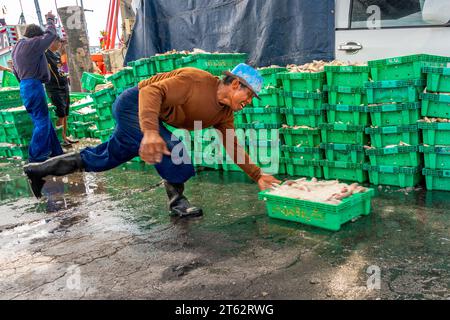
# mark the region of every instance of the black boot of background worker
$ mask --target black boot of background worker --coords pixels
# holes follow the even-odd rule
[[[42,195],[41,191],[46,181],[43,178],[50,175],[57,176],[63,176],[83,169],[83,163],[81,157],[79,153],[71,153],[48,159],[47,161],[40,163],[31,163],[25,166],[24,167],[24,171],[31,183],[32,190],[34,195],[39,199]]]
[[[184,184],[178,184],[170,183],[164,180],[164,183],[169,200],[169,208],[172,214],[181,217],[198,217],[203,215],[202,209],[195,207],[191,206],[191,205],[187,199],[183,194],[184,190]]]

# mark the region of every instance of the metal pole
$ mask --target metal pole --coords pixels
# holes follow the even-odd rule
[[[39,0],[34,0],[36,11],[39,23],[42,28],[44,25],[42,18],[39,2]]]

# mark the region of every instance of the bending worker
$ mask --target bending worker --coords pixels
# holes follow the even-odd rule
[[[20,82],[20,95],[27,111],[31,116],[34,126],[33,133],[29,147],[29,162],[42,162],[46,160],[50,157],[61,155],[63,152],[52,124],[49,114],[48,106],[45,93],[42,83],[46,83],[50,80],[50,76],[45,53],[57,36],[54,22],[55,16],[50,12],[46,15],[47,23],[47,28],[45,32],[39,26],[31,24],[27,27],[23,37],[14,47],[12,53],[14,73]]]
[[[256,70],[245,64],[240,64],[232,72],[228,72],[222,81],[207,72],[193,68],[184,68],[161,74],[140,82],[139,86],[124,91],[116,100],[113,106],[113,115],[116,121],[115,131],[107,142],[93,148],[87,148],[78,153],[74,153],[50,159],[41,164],[28,164],[23,168],[31,183],[34,194],[39,198],[44,182],[43,178],[49,175],[59,176],[82,170],[93,172],[99,172],[115,168],[139,155],[147,164],[153,164],[164,181],[169,200],[169,208],[173,214],[181,216],[199,216],[203,214],[201,209],[191,206],[183,194],[185,182],[196,174],[192,164],[184,162],[177,164],[172,160],[171,151],[180,150],[186,151],[185,147],[179,148],[180,142],[163,126],[162,122],[181,129],[194,130],[194,122],[201,121],[203,128],[214,127],[223,135],[223,145],[228,146],[227,139],[234,139],[233,150],[228,147],[227,151],[246,174],[256,181],[261,189],[267,189],[274,183],[281,183],[272,176],[263,174],[260,168],[251,162],[250,158],[238,144],[234,129],[234,112],[241,110],[256,97],[261,89],[263,80]],[[237,161],[242,158],[246,161]]]

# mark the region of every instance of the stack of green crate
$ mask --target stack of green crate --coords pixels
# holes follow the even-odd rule
[[[425,177],[427,189],[432,190],[439,190],[450,191],[450,68],[439,67],[426,67],[422,70],[427,76],[427,93],[422,94],[422,116],[432,119],[433,122],[419,121],[419,128],[423,130],[423,141],[424,145],[420,147],[420,151],[424,154],[425,162],[425,167],[422,172]]]
[[[121,70],[111,75],[106,79],[111,82],[114,87],[116,91],[116,95],[118,95],[124,91],[125,90],[134,86],[135,86],[135,80],[136,82],[133,72],[133,68],[131,67],[126,67]]]
[[[366,159],[364,149],[368,141],[365,131],[366,127],[370,125],[370,121],[367,106],[367,92],[364,87],[365,82],[369,81],[370,68],[367,66],[325,66],[325,70],[327,78],[327,84],[324,88],[328,95],[328,100],[329,104],[325,105],[327,118],[327,122],[320,124],[322,142],[321,147],[325,152],[325,160],[321,161],[324,173],[325,179],[339,179],[351,181],[356,181],[361,183],[367,181],[368,177],[364,170],[364,166]]]
[[[326,100],[326,95],[322,92],[325,81],[325,72],[310,73],[290,72],[282,72],[276,76],[282,84],[282,90],[280,93],[280,98],[284,99],[284,107],[281,112],[285,115],[284,125],[280,132],[283,144],[282,148],[283,160],[286,164],[286,171],[288,175],[295,176],[302,176],[322,178],[323,173],[319,163],[323,158],[323,152],[320,148],[320,135],[319,124],[325,121],[325,115],[324,108]]]
[[[21,106],[23,105],[23,103],[20,96],[20,91],[19,87],[16,87],[12,88],[0,88],[0,110],[10,108]]]
[[[366,165],[366,169],[369,173],[371,183],[397,186],[402,187],[413,187],[422,181],[421,170],[424,163],[419,152],[419,146],[421,139],[418,126],[416,122],[420,111],[420,96],[426,85],[421,68],[426,64],[439,66],[448,62],[449,58],[426,55],[407,56],[373,61],[369,61],[373,82],[366,83],[368,94],[369,109],[373,123],[372,127],[365,130],[371,137],[371,149],[365,150],[370,159],[370,165]]]
[[[2,143],[2,150],[0,153],[2,157],[11,157],[25,159],[28,157],[28,145],[31,139],[33,130],[33,124],[31,118],[23,105],[22,107],[18,107],[0,110],[0,143]]]
[[[240,63],[244,63],[247,59],[248,55],[244,53],[201,53],[199,54],[192,54],[181,56],[177,59],[176,64],[176,68],[192,67],[204,70],[216,76],[222,75],[223,71],[231,70]]]
[[[99,104],[98,103],[95,107],[97,119],[96,122],[96,130],[93,134],[93,137],[101,140],[102,143],[108,140],[114,130],[115,124],[112,115],[112,104],[107,102]]]
[[[136,85],[141,81],[149,78],[155,75],[156,75],[156,66],[154,61],[150,58],[144,58],[134,61],[128,63],[128,66],[132,68],[132,70],[134,78],[135,85]]]

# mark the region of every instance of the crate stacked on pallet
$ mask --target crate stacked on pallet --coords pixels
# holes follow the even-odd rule
[[[280,131],[282,138],[282,152],[287,174],[292,176],[323,177],[323,173],[319,163],[323,158],[323,153],[320,147],[320,131],[318,128],[319,124],[324,121],[324,107],[326,99],[325,95],[322,91],[325,80],[325,72],[295,72],[295,69],[290,72],[279,73],[277,77],[282,83],[282,90],[279,95],[285,99],[285,107],[281,111],[285,116],[283,127]]]
[[[420,95],[426,84],[422,72],[423,64],[445,64],[449,58],[426,55],[407,56],[373,61],[369,61],[373,82],[366,83],[371,114],[373,122],[373,126],[365,131],[371,136],[371,149],[365,150],[370,158],[370,165],[366,165],[366,169],[369,173],[370,182],[377,185],[382,184],[403,187],[413,187],[421,182],[422,178],[421,171],[423,164],[419,151],[419,146],[421,139],[416,121],[420,106]]]
[[[420,151],[424,154],[425,166],[422,172],[426,180],[426,185],[428,190],[437,190],[450,191],[450,68],[444,67],[425,67],[423,70],[427,77],[427,93],[422,94],[422,116],[425,118],[417,123],[423,134],[423,146],[420,147]]]
[[[33,130],[33,124],[31,118],[25,108],[24,106],[11,108],[0,110],[0,157],[7,158],[11,158],[28,159],[28,145],[31,139]]]
[[[320,124],[321,134],[322,140],[321,147],[325,152],[325,160],[321,161],[325,179],[338,179],[352,181],[356,181],[362,183],[368,180],[367,174],[364,170],[364,165],[366,161],[364,149],[367,144],[368,140],[365,130],[370,124],[367,107],[367,92],[363,84],[369,80],[370,70],[368,66],[355,65],[343,66],[334,66],[330,65],[325,67],[327,82],[325,89],[328,95],[328,103],[325,107],[328,122]]]

